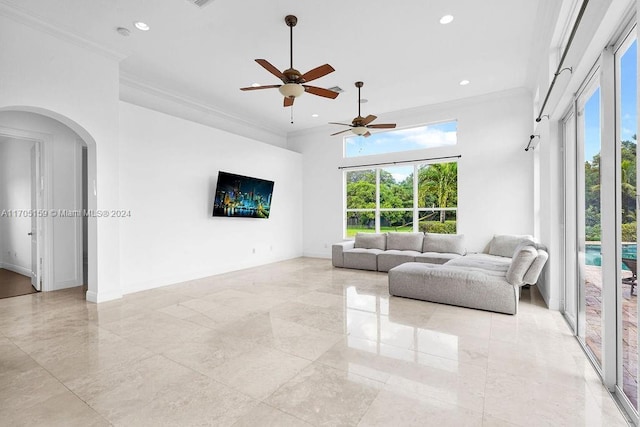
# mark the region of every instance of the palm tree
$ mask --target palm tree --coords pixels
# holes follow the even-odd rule
[[[427,207],[430,198],[432,201],[434,198],[439,208],[445,208],[455,206],[457,199],[457,162],[450,162],[448,163],[440,163],[427,166],[421,169],[419,174],[418,193],[420,207]],[[446,211],[442,210],[440,213],[440,222],[445,223]]]

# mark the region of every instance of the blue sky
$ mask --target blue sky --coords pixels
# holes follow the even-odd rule
[[[632,140],[632,136],[637,133],[637,45],[637,39],[623,55],[620,60],[621,104],[621,136],[622,140]],[[584,109],[585,129],[585,161],[591,161],[594,155],[600,153],[600,91],[598,88],[587,102]]]
[[[457,142],[457,121],[448,122],[428,125],[404,129],[372,133],[371,137],[365,138],[360,136],[346,137],[345,152],[346,157],[356,157],[402,151],[406,151],[445,146],[455,145]]]

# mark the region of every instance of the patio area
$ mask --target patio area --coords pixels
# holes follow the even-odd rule
[[[637,288],[631,296],[631,284],[622,283],[622,311],[623,373],[623,391],[636,409],[638,405],[638,375],[637,368],[638,364],[637,317]],[[602,359],[601,315],[602,299],[601,267],[588,265],[585,269],[586,303],[586,344],[592,351],[597,360],[601,363]],[[631,272],[624,270],[623,277],[631,276]]]

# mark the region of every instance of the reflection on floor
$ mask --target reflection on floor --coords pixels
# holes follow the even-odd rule
[[[452,425],[586,425],[623,426],[626,421],[603,386],[559,312],[546,309],[535,287],[523,292],[519,315],[510,316],[388,296],[386,274],[333,268],[328,260],[301,258],[133,294],[122,299],[97,305],[84,302],[80,288],[0,300],[0,359],[5,367],[0,374],[0,399],[5,425],[293,425],[397,426]]]
[[[637,299],[637,292],[631,295],[631,285],[627,283],[621,283],[622,291],[622,316],[623,390],[633,406],[637,408],[638,402],[638,373],[637,368],[638,364]],[[586,289],[585,306],[586,334],[585,340],[588,346],[592,351],[597,360],[601,363],[602,359],[601,315],[602,299],[602,283],[601,267],[586,265],[585,270],[585,285]],[[627,271],[623,271],[623,277],[631,274]]]
[[[0,268],[0,298],[6,298],[29,294],[38,292],[31,286],[31,278],[14,272],[9,270]]]

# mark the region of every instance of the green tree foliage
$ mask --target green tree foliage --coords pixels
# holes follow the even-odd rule
[[[398,183],[390,171],[380,169],[380,209],[387,209],[407,208],[405,211],[381,211],[381,227],[392,227],[397,228],[411,226],[413,219],[413,173]],[[457,207],[457,163],[444,163],[425,166],[419,170],[419,207]],[[362,170],[348,172],[346,177],[347,185],[347,209],[375,209],[376,203],[376,170]],[[348,224],[354,227],[375,228],[375,212],[350,212],[348,216]],[[441,212],[439,222],[436,216],[433,220],[427,221],[432,232],[440,232],[455,233],[455,220],[447,219],[446,212]],[[423,226],[421,221],[421,230]]]
[[[637,148],[635,134],[632,141],[621,141],[621,160],[620,169],[622,205],[621,217],[622,223],[622,240],[626,242],[636,242],[636,202],[635,198],[637,178],[636,167],[636,156]],[[587,241],[601,241],[600,221],[601,217],[600,194],[601,190],[600,183],[600,154],[596,154],[591,161],[585,161],[585,237]]]
[[[449,162],[430,165],[419,170],[418,182],[419,207],[434,207],[444,208],[457,206],[457,162]],[[444,224],[446,212],[441,210],[440,215],[440,222]]]

